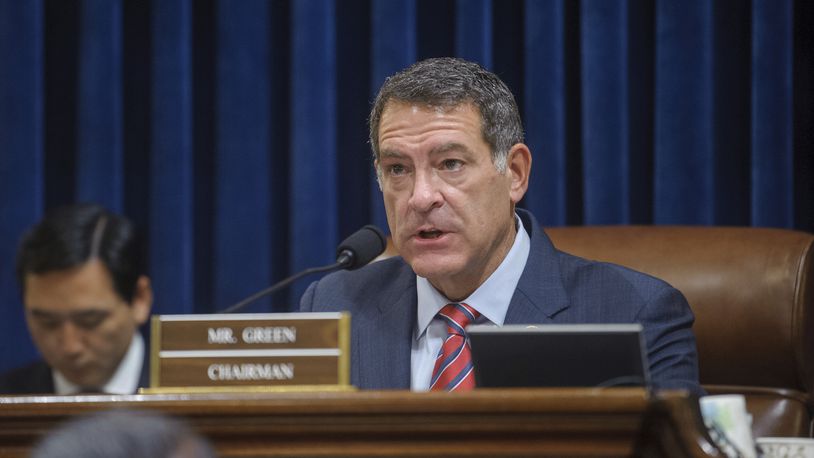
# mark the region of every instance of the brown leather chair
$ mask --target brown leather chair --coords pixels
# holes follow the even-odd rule
[[[701,383],[710,394],[739,393],[746,395],[748,409],[753,416],[754,436],[810,436],[814,382],[814,276],[812,263],[814,235],[789,230],[727,227],[588,226],[546,229],[558,249],[586,258],[617,263],[662,278],[684,293],[696,317],[694,328],[698,346]]]

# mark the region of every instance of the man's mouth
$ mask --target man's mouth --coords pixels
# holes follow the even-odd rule
[[[434,230],[419,231],[418,233],[418,237],[422,239],[435,239],[443,235],[443,231],[432,229]]]

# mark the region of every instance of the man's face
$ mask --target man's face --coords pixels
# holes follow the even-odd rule
[[[79,266],[65,270],[26,275],[24,298],[26,317],[29,329],[35,343],[49,365],[60,372],[72,383],[85,387],[101,387],[111,378],[128,349],[131,339],[139,326],[145,322],[149,314],[151,299],[148,280],[144,277],[140,278],[133,304],[128,304],[114,291],[111,274],[100,260],[92,260]]]
[[[527,147],[519,143],[509,153],[509,164],[505,173],[500,173],[493,165],[490,148],[482,137],[480,111],[469,103],[452,108],[441,109],[398,102],[388,102],[381,117],[378,142],[380,153],[377,163],[388,221],[393,241],[399,253],[418,275],[426,278],[451,300],[461,300],[472,292],[496,269],[512,245],[515,233],[513,209],[525,192],[530,158]]]

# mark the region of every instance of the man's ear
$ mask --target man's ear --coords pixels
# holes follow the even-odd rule
[[[510,195],[512,203],[517,204],[524,196],[528,188],[528,182],[530,174],[532,159],[531,153],[528,147],[522,143],[518,143],[511,148],[507,156],[507,172],[511,178]]]
[[[135,292],[131,306],[134,319],[139,326],[145,323],[149,317],[153,301],[153,294],[150,279],[146,276],[143,275],[138,278]]]

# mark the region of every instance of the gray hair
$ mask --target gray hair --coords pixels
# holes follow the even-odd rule
[[[498,76],[475,63],[456,58],[430,58],[419,62],[386,79],[375,100],[369,118],[370,142],[373,152],[374,159],[378,159],[380,154],[378,142],[379,126],[384,109],[391,100],[408,103],[415,103],[435,108],[449,109],[465,104],[472,103],[480,111],[482,136],[491,149],[492,161],[499,172],[503,173],[506,169],[508,152],[514,144],[523,143],[523,130],[522,123],[514,97],[506,85]]]
[[[216,458],[216,454],[210,444],[182,422],[160,414],[133,410],[113,410],[72,419],[48,434],[32,451],[31,458]]]

